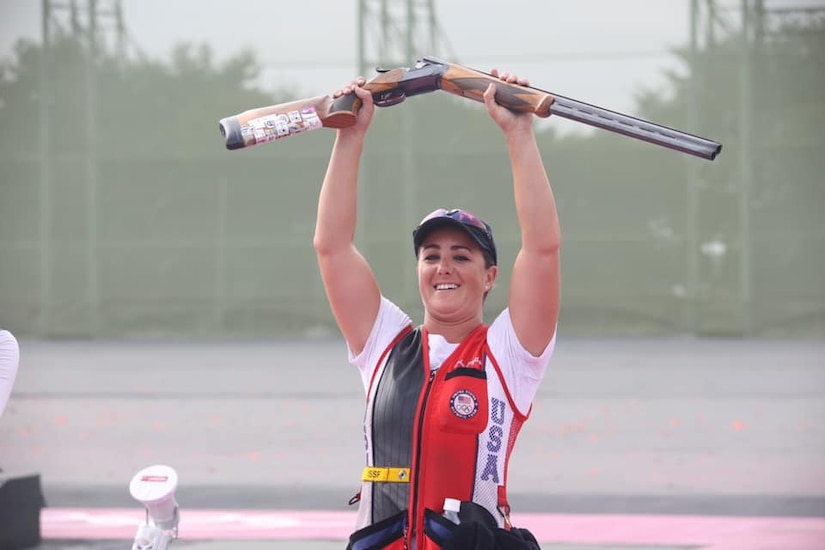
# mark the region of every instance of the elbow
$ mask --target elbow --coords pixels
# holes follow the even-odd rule
[[[542,257],[554,259],[558,258],[560,253],[560,242],[555,242],[555,243],[544,246],[537,251]]]
[[[313,239],[313,248],[315,249],[316,255],[320,258],[329,257],[337,254],[353,246],[352,241],[328,236],[320,236],[317,233]]]
[[[551,257],[558,256],[561,246],[561,239],[558,233],[556,235],[549,237],[538,239],[529,244],[525,240],[525,244],[524,248],[530,250],[538,256]]]
[[[325,256],[338,253],[352,246],[354,241],[354,224],[350,224],[330,223],[320,219],[316,226],[313,238],[313,246],[318,256]]]
[[[545,253],[557,255],[559,253],[561,246],[561,235],[557,232],[545,245]]]
[[[522,248],[539,255],[557,255],[561,247],[561,229],[557,217],[554,221],[553,216],[540,216],[531,222],[521,222],[521,240]]]
[[[315,249],[316,255],[320,257],[328,255],[332,253],[333,247],[330,240],[316,234],[313,239],[313,248]]]

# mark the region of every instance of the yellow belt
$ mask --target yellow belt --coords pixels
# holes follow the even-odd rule
[[[379,467],[365,467],[362,474],[362,481],[377,482],[385,482],[408,483],[410,475],[410,468]]]

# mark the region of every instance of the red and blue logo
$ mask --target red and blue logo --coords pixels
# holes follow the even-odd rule
[[[471,392],[467,390],[459,390],[452,395],[450,401],[450,407],[452,411],[458,418],[465,419],[469,419],[475,416],[479,410],[478,401],[475,395]]]

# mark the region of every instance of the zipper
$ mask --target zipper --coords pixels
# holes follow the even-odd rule
[[[416,442],[415,462],[416,467],[413,473],[415,481],[413,489],[411,525],[412,530],[415,531],[418,524],[419,507],[418,498],[420,481],[419,476],[421,468],[420,460],[421,456],[423,436],[423,430],[428,397],[431,390],[432,384],[438,370],[431,370],[424,393],[419,413],[418,424],[418,436]],[[408,540],[405,533],[404,542],[404,550],[408,548]]]

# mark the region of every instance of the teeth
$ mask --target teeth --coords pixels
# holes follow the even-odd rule
[[[457,289],[459,285],[455,284],[439,284],[437,285],[436,286],[436,290],[444,290]]]

